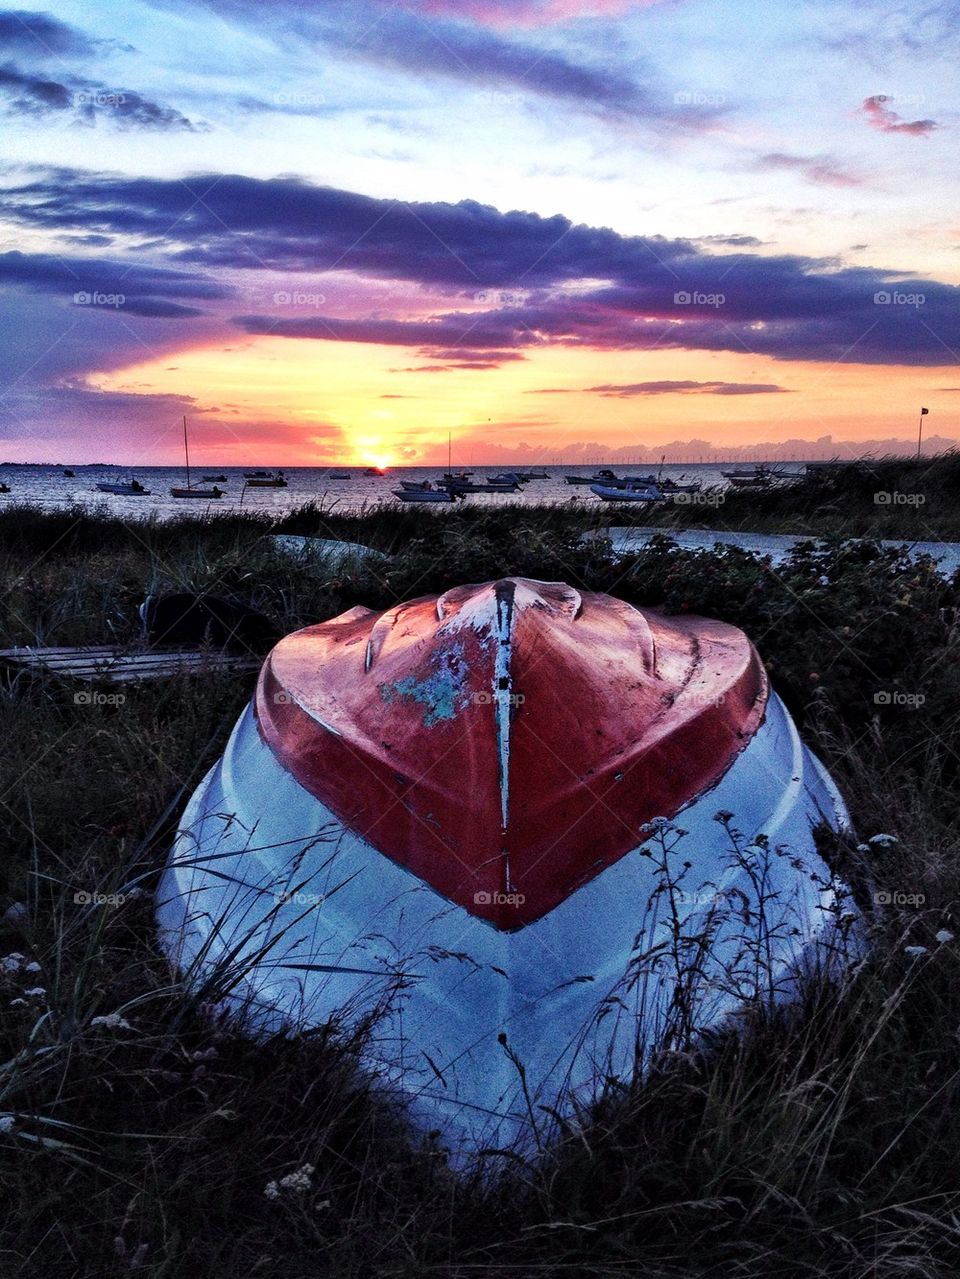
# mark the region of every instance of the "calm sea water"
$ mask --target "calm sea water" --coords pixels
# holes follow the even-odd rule
[[[224,498],[212,501],[172,498],[170,486],[185,484],[182,467],[143,467],[133,470],[108,466],[75,467],[75,477],[64,477],[62,468],[48,465],[0,466],[0,481],[8,485],[12,492],[0,496],[1,504],[24,503],[48,509],[80,504],[91,509],[101,508],[125,515],[158,515],[165,518],[186,512],[198,514],[208,510],[253,510],[279,515],[308,501],[322,501],[326,508],[349,514],[380,503],[402,505],[392,492],[401,480],[440,479],[446,467],[396,467],[382,477],[364,475],[363,468],[335,468],[350,479],[335,479],[329,469],[310,467],[284,469],[289,486],[285,489],[244,489],[243,467],[209,471],[227,475]],[[518,494],[473,494],[466,499],[468,503],[495,506],[512,503],[529,505],[578,503],[584,506],[600,506],[602,501],[585,486],[566,485],[564,475],[592,476],[598,466],[559,466],[531,467],[547,472],[547,478],[530,481]],[[704,486],[725,484],[720,470],[732,468],[730,463],[666,465],[661,474],[677,479],[700,480]],[[149,496],[132,497],[103,494],[96,489],[97,481],[128,481],[133,474],[150,492]],[[610,467],[620,475],[656,474],[658,468],[645,463]],[[498,473],[499,467],[468,468],[479,483]],[[786,474],[802,472],[802,464],[777,464]],[[194,483],[201,482],[202,469],[191,474]],[[449,506],[420,507],[442,512]]]

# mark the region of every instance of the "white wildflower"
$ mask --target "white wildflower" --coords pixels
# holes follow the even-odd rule
[[[920,956],[928,954],[928,948],[924,946],[906,946],[904,949],[904,953],[911,956]]]
[[[93,1017],[90,1022],[90,1028],[117,1029],[122,1029],[131,1030],[134,1028],[118,1013],[115,1012],[110,1014]]]
[[[22,998],[14,998],[10,1003],[10,1008],[25,1007],[27,1006],[27,1001]]]
[[[0,1134],[6,1134],[12,1131],[15,1122],[15,1118],[11,1113],[0,1114]]]
[[[868,844],[879,847],[889,847],[899,842],[896,836],[882,833],[871,836]]]
[[[42,971],[41,965],[36,961],[32,961],[24,966],[24,971],[30,973],[38,973]]]
[[[42,985],[23,990],[24,998],[44,998],[46,994],[46,989]]]
[[[279,1199],[282,1191],[288,1191],[294,1194],[301,1194],[311,1189],[311,1178],[315,1170],[314,1164],[304,1164],[296,1171],[285,1176],[278,1181],[274,1180],[267,1183],[264,1192],[266,1198],[274,1200]]]
[[[28,914],[28,909],[25,903],[21,902],[13,902],[5,911],[0,919],[3,923],[10,924],[16,924],[21,922],[27,918]]]
[[[20,971],[23,965],[25,959],[24,955],[14,952],[0,959],[0,971],[10,974],[15,973]]]
[[[857,851],[863,853],[871,851],[870,846],[865,843],[861,843],[857,845]]]
[[[954,935],[950,930],[942,929],[935,934],[935,939],[938,943],[943,944],[950,942],[954,940]]]

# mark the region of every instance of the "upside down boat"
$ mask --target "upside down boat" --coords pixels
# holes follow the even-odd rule
[[[174,964],[196,984],[217,969],[229,1003],[262,1030],[321,1024],[378,1010],[363,1060],[424,1130],[437,1130],[459,1159],[492,1145],[526,1144],[550,1111],[590,1097],[598,1081],[627,1080],[655,1049],[684,1041],[692,1025],[713,1027],[757,993],[757,927],[770,997],[788,998],[799,970],[831,946],[841,892],[813,845],[814,824],[845,825],[844,803],[822,766],[802,744],[748,637],[729,624],[689,616],[669,617],[561,584],[512,577],[412,600],[379,613],[360,607],[284,638],[266,659],[253,701],[184,813],[157,899],[161,939]]]

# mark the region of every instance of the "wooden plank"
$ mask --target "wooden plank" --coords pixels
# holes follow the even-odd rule
[[[219,651],[172,649],[159,649],[136,652],[121,646],[56,647],[47,649],[25,646],[0,651],[0,663],[20,670],[43,670],[53,674],[89,682],[129,682],[140,679],[165,678],[179,673],[194,674],[229,670],[240,671],[257,669],[261,659]]]

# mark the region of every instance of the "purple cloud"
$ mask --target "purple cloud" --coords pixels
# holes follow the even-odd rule
[[[735,383],[719,381],[663,380],[626,384],[604,384],[583,388],[545,388],[527,393],[535,394],[582,393],[593,393],[608,397],[623,398],[652,395],[675,394],[742,395],[776,393],[789,393],[789,389],[775,384],[747,383]]]
[[[924,137],[940,127],[937,122],[929,118],[910,121],[906,121],[892,108],[893,98],[887,95],[879,94],[866,98],[862,104],[861,110],[871,126],[881,132]]]

